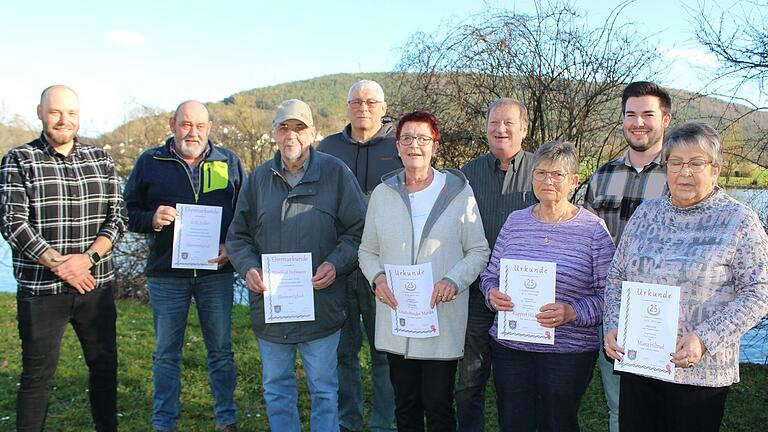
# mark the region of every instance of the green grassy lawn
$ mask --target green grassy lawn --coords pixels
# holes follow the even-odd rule
[[[151,431],[149,419],[151,415],[153,334],[151,312],[148,306],[125,300],[118,302],[118,345],[120,360],[118,397],[121,431]],[[51,389],[47,431],[68,431],[77,432],[92,430],[87,395],[87,371],[74,332],[70,329],[66,332],[59,367]],[[243,431],[269,431],[262,392],[260,366],[256,340],[251,330],[247,307],[236,305],[233,316],[233,340],[238,370],[238,386],[236,396],[239,409],[239,423]],[[194,308],[190,316],[183,360],[182,379],[182,407],[178,427],[179,431],[213,431],[212,400],[208,385],[204,345]],[[731,388],[722,431],[747,431],[764,430],[768,420],[768,366],[742,365],[742,382]],[[13,430],[15,422],[15,400],[20,370],[20,346],[15,319],[16,309],[15,296],[0,293],[0,414],[0,431]],[[580,421],[583,431],[607,431],[607,419],[598,372],[581,402]],[[309,430],[308,421],[310,407],[309,394],[300,368],[300,407],[304,430]],[[493,385],[489,383],[486,407],[487,431],[496,431],[496,412]],[[370,389],[370,371],[367,362],[363,367],[366,388]]]

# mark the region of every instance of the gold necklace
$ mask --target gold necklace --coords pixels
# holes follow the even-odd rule
[[[543,241],[547,246],[550,242],[550,236],[553,232],[557,226],[569,212],[569,210],[564,211],[558,219],[550,226],[549,230],[545,233]],[[547,222],[542,220],[541,206],[537,205],[536,210],[537,208],[540,221]]]

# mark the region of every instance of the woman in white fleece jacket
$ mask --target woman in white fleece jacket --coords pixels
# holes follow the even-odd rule
[[[453,391],[457,362],[463,355],[468,306],[468,287],[486,265],[490,252],[472,190],[463,174],[456,169],[437,170],[431,167],[431,160],[439,145],[440,135],[435,116],[419,111],[403,116],[397,127],[397,148],[405,168],[384,176],[383,181],[373,192],[368,208],[365,227],[359,253],[360,268],[371,283],[377,299],[375,348],[388,353],[390,376],[395,392],[398,431],[423,430],[425,416],[427,431],[454,431],[456,426],[453,404]],[[397,300],[388,286],[384,271],[384,264],[409,265],[431,263],[434,282],[430,300],[437,310],[440,334],[430,338],[414,338],[392,335],[391,311],[396,308]]]

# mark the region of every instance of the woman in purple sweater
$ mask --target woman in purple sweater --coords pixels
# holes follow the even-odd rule
[[[579,185],[578,158],[572,143],[552,142],[542,145],[534,155],[533,188],[539,204],[511,213],[500,232],[488,267],[481,275],[481,288],[485,294],[487,306],[495,311],[513,311],[515,300],[499,290],[500,258],[556,263],[555,303],[541,305],[536,318],[540,326],[547,328],[556,328],[554,345],[497,339],[498,314],[489,332],[493,339],[492,347],[493,375],[497,393],[497,405],[500,429],[506,431],[579,431],[577,414],[581,398],[591,378],[600,345],[597,330],[602,321],[603,309],[603,294],[607,270],[615,249],[611,238],[602,220],[588,211],[569,202],[568,195]]]

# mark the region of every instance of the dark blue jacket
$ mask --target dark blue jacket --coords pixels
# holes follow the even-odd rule
[[[191,182],[191,178],[183,161],[169,152],[174,138],[169,138],[165,145],[147,150],[138,158],[124,189],[124,198],[129,216],[128,229],[133,232],[149,234],[150,250],[145,269],[145,274],[150,277],[189,277],[235,271],[230,263],[217,270],[171,269],[173,232],[174,228],[173,224],[166,226],[159,232],[153,231],[152,220],[155,212],[160,205],[175,207],[177,203],[194,204],[222,207],[222,217],[220,237],[220,245],[225,242],[227,231],[232,220],[239,192],[246,178],[245,170],[240,160],[234,152],[225,148],[213,146],[209,140],[211,151],[200,163],[198,176],[199,192],[196,194]]]

